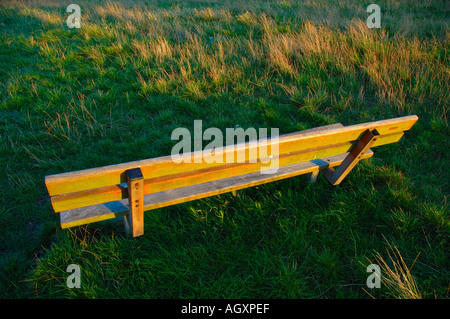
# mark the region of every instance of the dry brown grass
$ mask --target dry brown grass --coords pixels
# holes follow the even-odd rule
[[[421,299],[422,295],[416,283],[416,280],[413,275],[412,272],[413,267],[420,255],[419,253],[409,267],[396,245],[392,245],[386,241],[387,245],[386,254],[387,252],[387,257],[383,257],[378,251],[375,256],[375,261],[372,263],[379,265],[381,269],[381,285],[387,288],[389,297],[397,299]]]

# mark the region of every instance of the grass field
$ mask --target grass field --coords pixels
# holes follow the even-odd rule
[[[449,24],[450,8],[446,0],[376,0],[382,12],[380,29],[368,29],[366,7],[374,1],[215,0],[161,1],[71,1],[81,5],[81,29],[69,29],[66,24],[68,2],[5,0],[0,3],[0,188],[0,298],[444,298],[449,298],[450,281],[449,144],[448,108],[450,99]],[[322,176],[312,186],[299,177],[223,195],[145,213],[145,236],[133,239],[125,237],[121,220],[113,220],[61,231],[58,215],[53,212],[44,183],[46,175],[166,155],[176,143],[169,138],[176,127],[192,128],[195,119],[203,119],[203,127],[279,128],[281,134],[339,122],[346,125],[416,114],[420,121],[397,143],[374,149],[375,156],[358,164],[341,185],[332,188]],[[369,289],[366,284],[368,264],[379,264],[382,271],[381,289]],[[81,269],[81,288],[68,289],[66,266],[77,263]]]

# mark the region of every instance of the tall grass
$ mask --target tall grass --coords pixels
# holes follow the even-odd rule
[[[393,265],[392,267],[389,266],[387,261],[379,254],[377,254],[376,259],[381,266],[382,272],[384,273],[383,280],[383,284],[387,285],[394,297],[405,299],[421,299],[422,297],[414,278],[412,275],[411,270],[415,264],[412,264],[409,268],[397,248],[392,249],[391,246],[392,253],[388,253],[389,258]]]

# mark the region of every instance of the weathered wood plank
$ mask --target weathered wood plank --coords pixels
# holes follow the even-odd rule
[[[257,163],[244,163],[230,164],[187,172],[146,179],[144,182],[144,195],[181,187],[193,185],[224,178],[256,172],[260,171],[267,164]],[[126,185],[114,185],[101,188],[56,196],[52,197],[51,201],[55,212],[59,212],[63,211],[127,198],[128,194]],[[345,143],[323,147],[312,148],[302,151],[285,154],[280,155],[278,162],[280,167],[297,163],[340,154],[348,152],[353,146],[352,142],[345,142]],[[371,146],[373,147],[395,142],[399,140],[403,134],[403,132],[383,136]]]
[[[335,123],[337,124],[333,124],[324,126],[317,128],[313,128],[301,131],[301,133],[305,134],[305,133],[322,131],[327,129],[331,129],[343,127],[345,126],[340,123]],[[317,180],[319,173],[319,169],[316,170],[306,174],[306,179],[309,183],[313,183]],[[299,132],[296,132],[292,133],[289,134],[294,135],[298,133]]]
[[[127,216],[124,217],[124,224],[127,235],[132,237],[136,237],[140,236],[144,234],[144,216],[143,212],[144,202],[144,180],[140,168],[135,168],[127,171],[127,182],[129,198],[128,199],[129,212]]]
[[[268,175],[260,174],[259,172],[212,181],[200,184],[183,187],[150,194],[144,196],[144,210],[150,210],[190,201],[242,189],[267,183],[312,172],[318,169],[322,170],[340,165],[348,153],[338,155],[314,160],[281,167],[276,174]],[[122,200],[65,211],[60,213],[61,228],[67,228],[109,219],[128,214],[129,206],[127,198]],[[360,159],[368,158],[372,156],[373,152],[369,149]]]
[[[202,152],[193,152],[188,155],[192,158],[192,163],[186,163],[178,164],[173,162],[171,156],[167,156],[156,158],[78,171],[46,176],[45,181],[50,196],[75,192],[91,189],[120,184],[126,182],[126,170],[137,167],[141,168],[143,175],[145,179],[159,177],[165,175],[197,170],[210,167],[224,165],[219,163],[195,163],[194,159],[202,157]],[[368,129],[376,129],[382,135],[402,132],[410,129],[417,120],[417,115],[403,117],[348,126],[339,128],[316,132],[311,132],[303,134],[288,134],[288,136],[280,136],[277,144],[279,149],[279,154],[295,152],[307,149],[313,145],[317,147],[333,144],[338,144],[359,139],[362,133]],[[238,144],[233,150],[222,148],[224,159],[227,153],[231,152],[235,154],[243,150],[246,152],[246,162],[254,158],[249,157],[248,149],[256,144],[254,142]],[[221,150],[217,148],[217,153]]]

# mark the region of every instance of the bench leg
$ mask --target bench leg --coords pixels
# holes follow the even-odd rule
[[[332,185],[339,185],[342,181],[359,161],[362,155],[366,153],[377,138],[378,138],[379,134],[375,129],[373,130],[366,130],[362,137],[357,141],[349,153],[341,164],[335,169],[329,168],[323,171],[324,175],[327,179]]]
[[[308,182],[308,183],[312,183],[311,184],[316,182],[317,178],[318,178],[319,170],[316,170],[310,173],[308,173],[305,175]]]
[[[144,202],[143,198],[144,182],[143,176],[140,168],[133,169],[127,170],[128,195],[129,203],[129,212],[127,216],[124,216],[124,220],[125,230],[128,236],[135,237],[140,236],[144,234],[144,221],[143,206]]]

